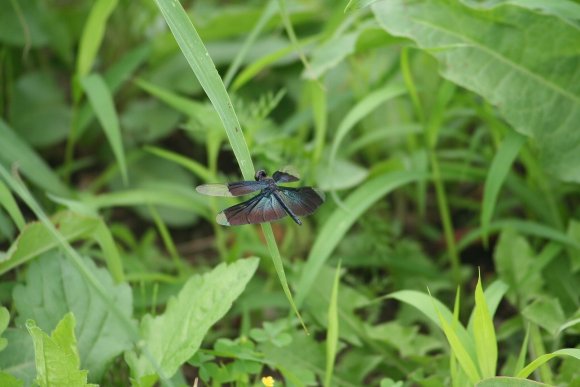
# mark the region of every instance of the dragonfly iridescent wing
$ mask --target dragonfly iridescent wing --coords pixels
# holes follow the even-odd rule
[[[225,184],[205,184],[196,187],[196,191],[202,194],[210,196],[215,196],[232,197],[246,195],[263,189],[267,187],[269,183],[262,181],[241,181]]]
[[[217,223],[222,225],[229,226],[270,222],[276,220],[280,219],[288,215],[282,206],[273,194],[269,193],[262,193],[249,200],[225,209],[216,216]]]
[[[300,179],[287,171],[277,171],[273,174],[272,178],[276,181],[274,182],[279,183],[294,182],[299,180]]]
[[[301,216],[306,216],[312,214],[324,201],[325,197],[323,192],[310,187],[290,188],[292,187],[278,187],[277,193],[284,202],[284,203],[294,215]]]

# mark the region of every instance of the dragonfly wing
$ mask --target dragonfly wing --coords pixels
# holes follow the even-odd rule
[[[299,178],[285,171],[275,171],[272,177],[275,181],[276,183],[280,183],[291,182],[299,181]]]
[[[270,222],[276,220],[280,219],[288,214],[272,194],[268,193],[262,193],[247,201],[225,209],[217,215],[216,220],[218,224],[229,226]]]
[[[219,196],[230,197],[246,195],[263,189],[267,187],[268,183],[260,181],[241,181],[225,184],[205,184],[196,187],[196,191],[202,194],[210,196]]]
[[[312,214],[324,201],[325,197],[323,192],[313,188],[309,187],[292,188],[288,187],[278,187],[278,191],[285,204],[295,215],[304,216]]]

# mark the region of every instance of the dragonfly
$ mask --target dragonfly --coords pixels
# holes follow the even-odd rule
[[[235,197],[249,194],[260,191],[257,195],[248,200],[223,210],[216,217],[216,223],[226,226],[233,226],[271,222],[289,216],[299,225],[303,224],[299,217],[312,214],[324,201],[325,197],[323,192],[311,187],[300,187],[296,188],[277,185],[281,183],[288,183],[298,181],[298,177],[286,171],[276,171],[270,178],[264,170],[258,170],[255,175],[255,181],[242,181],[223,184],[205,184],[196,187],[196,191],[202,194],[212,196]]]

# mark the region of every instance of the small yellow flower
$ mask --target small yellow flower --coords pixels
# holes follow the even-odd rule
[[[263,377],[262,380],[263,385],[267,387],[273,387],[275,383],[275,381],[273,377],[271,376],[266,376],[268,377]]]

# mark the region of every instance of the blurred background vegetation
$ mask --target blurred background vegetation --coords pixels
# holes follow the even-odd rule
[[[6,307],[7,346],[0,354],[1,380],[29,385],[37,374],[29,318],[48,334],[70,310],[75,316],[81,368],[89,371],[90,382],[111,385],[152,385],[159,377],[167,385],[191,385],[197,376],[203,385],[258,385],[265,374],[286,385],[468,386],[474,382],[461,360],[455,361],[439,320],[423,297],[427,290],[465,324],[472,312],[479,269],[494,323],[498,375],[513,376],[534,358],[564,348],[578,348],[580,309],[580,131],[580,5],[575,1],[380,1],[368,8],[373,1],[181,1],[223,82],[213,90],[225,87],[242,131],[228,139],[222,119],[176,41],[196,38],[171,33],[159,8],[177,8],[169,1],[5,0],[0,15],[0,163],[3,168],[0,183],[0,303]],[[301,173],[301,185],[316,186],[327,193],[327,202],[300,227],[287,218],[271,226],[300,313],[311,334],[307,337],[280,285],[279,272],[260,226],[225,228],[214,223],[215,214],[236,201],[203,197],[193,190],[197,184],[243,180],[241,170],[252,167],[238,156],[247,145],[254,166],[271,172],[291,164]],[[182,362],[167,366],[149,340],[160,367],[150,372],[136,342],[152,335],[145,321],[153,315],[159,331],[178,331],[182,321],[192,323],[189,306],[203,317]],[[531,377],[549,384],[578,386],[580,379],[577,351],[539,367]],[[193,46],[190,53],[203,61],[204,47]],[[477,377],[495,376],[485,371],[480,354]],[[222,299],[216,287],[220,282],[231,294]],[[136,338],[125,332],[122,321],[133,327]],[[173,311],[166,302],[178,294]],[[261,257],[256,273],[251,259]],[[187,293],[208,286],[208,293]]]

